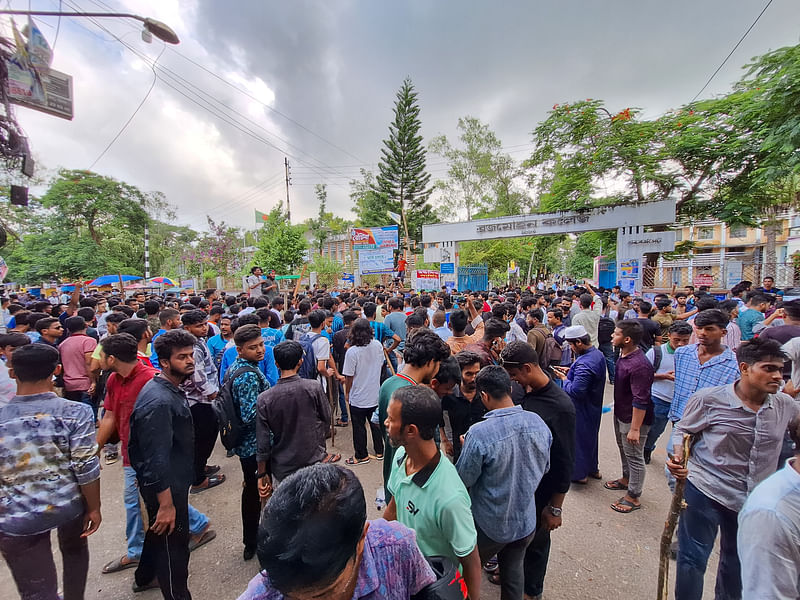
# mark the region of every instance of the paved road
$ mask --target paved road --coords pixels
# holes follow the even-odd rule
[[[648,599],[656,597],[658,549],[670,498],[663,474],[664,447],[655,452],[647,473],[642,510],[626,515],[617,514],[608,507],[621,494],[603,489],[601,481],[591,481],[587,486],[573,486],[564,505],[564,526],[554,533],[550,565],[544,596],[546,600],[569,598],[614,600],[625,597]],[[190,498],[194,506],[208,515],[218,535],[215,540],[192,553],[189,585],[196,600],[233,600],[240,594],[258,569],[256,560],[245,563],[242,559],[241,528],[239,512],[241,472],[236,458],[227,459],[219,444],[211,462],[221,465],[229,479],[223,485]],[[87,600],[156,600],[161,597],[158,589],[133,595],[131,589],[133,570],[110,575],[100,574],[102,564],[125,552],[124,507],[122,501],[122,468],[119,462],[102,471],[102,526],[90,539],[91,562],[86,595]],[[614,441],[611,414],[603,415],[601,434],[601,470],[606,478],[620,476],[618,452]],[[370,519],[380,516],[374,505],[375,491],[381,483],[381,463],[374,461],[355,468],[365,490]],[[346,457],[352,454],[352,435],[349,429],[337,429],[335,451]],[[3,562],[0,566],[0,598],[17,598],[15,586]],[[716,552],[706,577],[705,598],[713,598]],[[499,600],[499,588],[485,582],[482,598]],[[611,390],[608,386],[605,396],[610,403]]]

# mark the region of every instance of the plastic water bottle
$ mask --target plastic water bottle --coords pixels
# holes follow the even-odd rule
[[[376,493],[375,504],[377,511],[382,511],[386,508],[385,493],[384,486],[380,486],[382,487],[377,488]]]

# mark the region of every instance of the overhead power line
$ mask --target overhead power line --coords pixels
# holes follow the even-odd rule
[[[766,4],[758,15],[731,50],[725,58],[708,79],[700,90],[691,101],[690,104],[696,101],[697,99],[705,90],[720,71],[738,48],[750,32],[756,25],[760,19],[772,3],[774,0],[768,0]]]

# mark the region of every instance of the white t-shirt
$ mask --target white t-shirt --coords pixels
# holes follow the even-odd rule
[[[6,405],[16,394],[17,389],[16,380],[10,378],[8,369],[4,360],[0,360],[0,406]]]
[[[346,351],[342,374],[353,377],[353,382],[349,396],[349,403],[356,408],[369,409],[377,406],[381,383],[380,378],[381,372],[384,362],[384,356],[382,344],[373,338],[367,346],[352,346]]]
[[[661,380],[654,380],[651,390],[653,396],[666,402],[673,402],[675,382],[665,379]],[[675,363],[674,354],[667,351],[666,344],[660,346],[662,357],[660,365],[656,373],[661,374],[666,373],[675,369]],[[655,350],[652,348],[646,352],[646,358],[653,364],[655,364]]]
[[[249,288],[249,296],[253,298],[261,297],[263,294],[260,285],[251,289],[250,287],[262,281],[259,277],[254,274],[247,277],[247,283]]]

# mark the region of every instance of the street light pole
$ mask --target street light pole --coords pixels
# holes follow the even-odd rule
[[[142,22],[145,30],[164,42],[172,44],[179,44],[180,41],[177,35],[169,26],[162,22],[157,20],[129,13],[85,12],[38,11],[14,10],[0,10],[0,14],[31,16],[45,16],[78,17],[89,18],[93,17],[108,18],[130,18]]]

